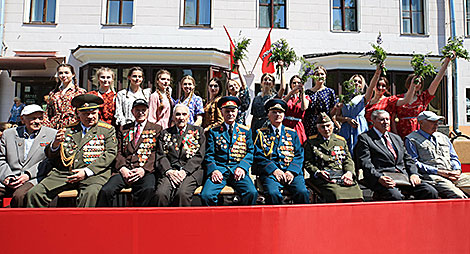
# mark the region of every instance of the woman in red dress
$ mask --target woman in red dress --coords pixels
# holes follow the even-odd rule
[[[428,89],[423,92],[422,89],[423,78],[419,78],[415,79],[414,73],[409,75],[405,83],[406,88],[409,88],[413,80],[418,83],[416,88],[412,95],[411,102],[398,106],[398,104],[394,110],[396,116],[394,119],[394,125],[392,122],[393,131],[399,135],[404,139],[407,135],[420,128],[417,119],[418,114],[426,110],[429,104],[435,96],[438,87],[443,78],[449,64],[452,59],[448,57],[446,57],[438,73],[430,85]],[[401,94],[396,96],[399,98],[404,98],[406,94]]]
[[[73,66],[69,64],[60,64],[57,69],[58,86],[49,93],[49,101],[47,105],[47,117],[46,126],[56,129],[60,129],[76,122],[77,121],[77,117],[75,113],[75,108],[71,105],[71,101],[75,96],[86,93],[85,89],[78,87],[75,72]]]
[[[293,129],[297,132],[300,141],[302,145],[307,139],[303,122],[305,111],[308,107],[310,102],[309,96],[305,95],[304,85],[300,76],[294,75],[290,80],[289,84],[290,86],[290,91],[287,95],[283,97],[283,100],[287,102],[288,108],[285,114],[285,117],[283,123],[285,126]],[[283,76],[281,76],[281,81],[283,84]]]
[[[114,117],[115,113],[115,101],[116,93],[114,89],[114,84],[115,76],[114,72],[110,69],[106,67],[101,67],[97,72],[97,76],[99,84],[99,87],[98,91],[92,91],[88,94],[93,94],[99,96],[104,100],[104,104],[100,109],[99,115],[101,120],[109,124],[114,125],[115,121]]]

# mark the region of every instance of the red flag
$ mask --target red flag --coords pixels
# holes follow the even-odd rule
[[[259,56],[262,60],[263,61],[262,66],[262,73],[274,73],[275,71],[275,69],[274,64],[269,62],[269,59],[271,55],[271,53],[269,53],[265,55],[265,52],[269,51],[271,47],[271,42],[270,37],[271,29],[264,44]]]
[[[224,28],[226,32],[230,42],[230,67],[231,71],[235,74],[239,74],[237,73],[239,72],[233,71],[234,61],[234,54],[235,46],[228,32],[228,31],[224,25]]]

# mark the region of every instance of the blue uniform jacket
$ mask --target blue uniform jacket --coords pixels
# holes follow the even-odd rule
[[[258,175],[271,175],[276,169],[280,169],[285,172],[289,171],[295,175],[303,175],[302,165],[304,158],[304,151],[297,134],[293,129],[285,127],[283,124],[281,127],[281,132],[278,139],[271,125],[270,126],[262,128],[257,131],[257,136],[255,140],[255,149],[254,162]]]
[[[207,168],[207,176],[210,176],[214,170],[219,170],[223,175],[228,170],[233,174],[236,168],[239,167],[243,169],[248,173],[253,161],[253,155],[254,149],[251,130],[246,126],[235,123],[233,133],[232,142],[230,142],[230,137],[225,124],[222,124],[213,128],[208,132],[207,147],[204,161]]]

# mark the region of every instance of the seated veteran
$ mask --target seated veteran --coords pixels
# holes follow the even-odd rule
[[[265,103],[264,107],[267,112],[267,116],[270,124],[257,130],[257,135],[255,139],[254,167],[258,176],[259,176],[263,187],[267,204],[281,204],[283,199],[280,191],[283,187],[292,194],[294,202],[298,204],[305,204],[309,203],[309,193],[305,185],[304,176],[302,168],[304,153],[297,134],[294,129],[286,127],[282,124],[287,107],[287,103],[281,99],[271,99]]]
[[[138,207],[149,206],[151,200],[154,192],[156,183],[154,171],[157,138],[161,130],[161,126],[147,121],[149,110],[148,103],[143,99],[136,99],[133,103],[131,112],[135,119],[133,122],[120,126],[117,132],[118,147],[115,166],[116,169],[119,173],[112,176],[99,192],[97,204],[98,207],[111,207],[116,196],[124,187],[132,187],[132,195],[133,205]]]
[[[18,127],[5,130],[0,142],[0,197],[12,197],[10,207],[25,207],[25,197],[27,192],[43,178],[48,174],[48,163],[45,153],[45,147],[54,140],[56,134],[56,130],[43,126],[44,118],[44,112],[40,106],[34,104],[23,107],[20,117],[24,125]]]
[[[449,138],[445,135],[437,131],[439,120],[445,119],[430,111],[423,111],[418,115],[417,119],[420,125],[420,129],[409,134],[405,139],[406,148],[411,157],[415,160],[418,171],[422,176],[424,180],[427,180],[438,192],[441,197],[446,198],[466,198],[467,196],[459,187],[464,188],[467,186],[464,184],[469,182],[469,176],[461,174],[461,165],[459,159]]]
[[[351,157],[346,140],[341,136],[333,134],[334,124],[328,115],[322,113],[317,119],[316,126],[320,135],[311,136],[304,145],[305,151],[305,155],[304,168],[310,173],[310,177],[307,182],[319,189],[321,195],[325,202],[352,201],[358,201],[363,199],[362,192],[355,180],[355,170],[354,163]]]
[[[110,165],[116,157],[117,151],[117,143],[114,127],[99,120],[99,108],[103,104],[103,100],[99,96],[88,94],[82,94],[73,98],[71,102],[72,106],[75,107],[79,121],[58,131],[53,142],[45,147],[46,156],[51,160],[53,167],[49,175],[27,193],[27,207],[47,207],[52,199],[64,190],[78,189],[77,205],[80,207],[95,207],[100,188],[109,180],[111,174]]]
[[[421,181],[415,162],[407,152],[400,136],[390,132],[390,116],[388,112],[384,110],[375,110],[371,115],[373,126],[370,130],[358,136],[358,141],[354,149],[354,154],[357,168],[363,170],[364,178],[364,185],[373,191],[375,196],[384,200],[404,200],[403,190],[412,195],[417,199],[434,199],[439,197],[436,189],[427,183]]]
[[[228,184],[233,187],[241,196],[241,204],[246,205],[255,205],[258,193],[249,175],[249,171],[253,161],[253,155],[254,149],[251,132],[249,128],[235,122],[240,104],[240,100],[236,97],[232,96],[228,96],[221,98],[218,102],[218,106],[221,110],[224,121],[221,125],[211,128],[208,133],[206,155],[204,161],[207,170],[206,175],[207,179],[201,193],[201,198],[204,205],[209,205],[213,206],[217,204],[219,192]]]
[[[173,110],[173,121],[175,125],[163,131],[158,140],[157,161],[156,166],[159,177],[155,195],[155,206],[190,206],[193,194],[197,187],[202,185],[203,176],[204,172],[201,166],[205,152],[205,143],[204,128],[188,124],[190,113],[189,108],[183,104],[177,104]]]

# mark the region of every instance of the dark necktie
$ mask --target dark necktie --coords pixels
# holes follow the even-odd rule
[[[394,157],[395,161],[397,159],[397,155],[395,149],[394,149],[392,144],[388,135],[384,134],[383,137],[385,141],[387,147],[390,151]]]
[[[278,130],[276,127],[275,132],[276,138],[279,138],[280,136],[279,128]]]
[[[230,139],[230,143],[232,143],[233,128],[233,125],[230,125],[229,128],[228,132],[229,132]]]

